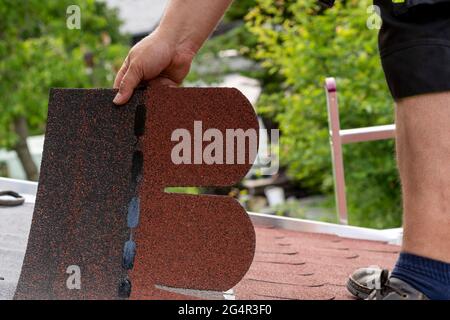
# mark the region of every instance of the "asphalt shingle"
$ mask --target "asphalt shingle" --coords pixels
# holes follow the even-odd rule
[[[332,235],[299,232],[256,226],[256,255],[250,269],[241,282],[234,288],[237,299],[286,299],[290,300],[305,299],[311,300],[352,299],[345,287],[348,276],[355,270],[361,267],[376,265],[385,268],[391,268],[395,263],[400,247],[380,242],[342,238]]]

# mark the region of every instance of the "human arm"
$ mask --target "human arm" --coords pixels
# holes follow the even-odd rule
[[[120,89],[113,102],[119,105],[126,103],[140,82],[159,78],[161,82],[171,85],[179,85],[188,74],[192,60],[215,27],[232,1],[233,0],[170,0],[160,23],[155,31],[143,39],[132,48],[116,76],[114,87]]]

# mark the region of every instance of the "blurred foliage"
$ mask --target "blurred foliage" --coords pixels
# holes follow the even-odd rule
[[[119,33],[120,22],[115,11],[106,7],[104,3],[91,0],[80,0],[75,3],[81,8],[81,29],[68,29],[66,23],[67,16],[66,9],[74,2],[67,0],[49,1],[27,0],[22,1],[2,0],[0,4],[0,72],[1,85],[0,90],[0,147],[12,148],[17,139],[11,127],[14,118],[26,116],[31,135],[43,133],[46,119],[49,87],[88,87],[111,86],[115,74],[128,50],[127,39]]]
[[[227,11],[223,21],[226,24],[235,24],[234,28],[225,33],[210,39],[206,42],[195,57],[191,70],[186,79],[186,83],[197,86],[214,84],[220,82],[222,77],[228,73],[233,73],[235,70],[230,69],[227,59],[220,56],[220,53],[229,50],[237,50],[239,55],[247,58],[251,58],[252,48],[256,47],[257,43],[257,37],[251,33],[243,22],[244,18],[248,13],[256,4],[256,0],[242,0],[238,1],[234,1]],[[262,79],[266,73],[259,68],[249,70],[240,70],[241,75]]]
[[[368,0],[338,2],[333,9],[324,10],[314,1],[286,0],[256,0],[257,4],[246,16],[246,27],[257,39],[258,44],[250,54],[259,61],[266,71],[263,94],[258,105],[259,112],[276,120],[281,130],[281,160],[288,169],[290,175],[303,186],[313,191],[327,193],[333,192],[332,169],[328,133],[326,101],[323,87],[325,76],[337,76],[341,124],[341,128],[352,128],[393,123],[393,103],[387,88],[379,59],[377,44],[377,30],[369,30],[366,25],[367,17],[366,9],[372,2]],[[347,191],[351,224],[382,228],[399,226],[401,222],[400,189],[394,156],[394,141],[381,141],[361,143],[344,147]]]
[[[166,187],[164,191],[170,193],[175,193],[190,194],[197,195],[201,193],[201,188],[195,187]]]
[[[242,20],[247,14],[247,13],[257,5],[257,0],[238,0],[233,2],[229,9],[228,9],[224,18],[225,21],[231,21]]]
[[[239,55],[242,57],[250,58],[251,48],[256,46],[256,38],[248,30],[244,24],[236,27],[222,35],[213,38],[207,41],[195,57],[190,72],[184,81],[190,85],[206,85],[215,84],[221,81],[224,75],[237,72],[245,76],[262,79],[266,73],[255,63],[253,68],[249,68],[249,70],[236,70],[230,67],[230,60],[236,59],[233,57],[227,58],[219,55],[226,50],[237,50]]]

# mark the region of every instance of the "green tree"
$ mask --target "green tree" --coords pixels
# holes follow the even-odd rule
[[[243,18],[247,15],[249,11],[255,7],[257,3],[257,0],[240,0],[238,1],[234,1],[230,7],[227,11],[225,15],[225,20],[228,21],[234,21],[243,20]]]
[[[259,60],[266,71],[264,93],[257,108],[264,116],[276,118],[281,130],[281,161],[288,167],[290,175],[303,186],[315,191],[331,193],[333,188],[326,106],[323,84],[325,76],[337,76],[340,102],[341,128],[351,128],[393,123],[393,103],[387,89],[379,60],[377,45],[377,30],[370,30],[366,24],[368,17],[367,8],[372,2],[368,0],[350,0],[337,3],[333,9],[324,10],[314,1],[288,0],[257,0],[257,4],[246,17],[248,30],[257,38],[258,45],[252,51],[254,58]],[[393,154],[394,146],[393,140],[355,144],[344,148],[350,223],[374,227],[392,227],[401,225],[400,188]]]
[[[107,7],[105,3],[92,0],[80,0],[76,2],[80,9],[81,29],[71,29],[67,28],[67,8],[74,3],[68,0],[51,1],[25,0],[21,1],[3,0],[0,4],[0,73],[1,84],[0,89],[0,147],[16,150],[29,180],[37,180],[38,170],[32,160],[25,140],[29,134],[39,134],[44,132],[47,112],[48,90],[52,87],[88,87],[111,86],[114,75],[127,51],[126,38],[119,33],[120,22],[115,11]]]

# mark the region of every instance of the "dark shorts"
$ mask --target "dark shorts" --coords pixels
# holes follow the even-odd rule
[[[435,92],[450,91],[450,0],[406,0],[402,3],[395,4],[392,0],[374,0],[374,4],[380,7],[383,24],[379,34],[379,44],[381,59],[387,82],[392,94],[395,99]]]

